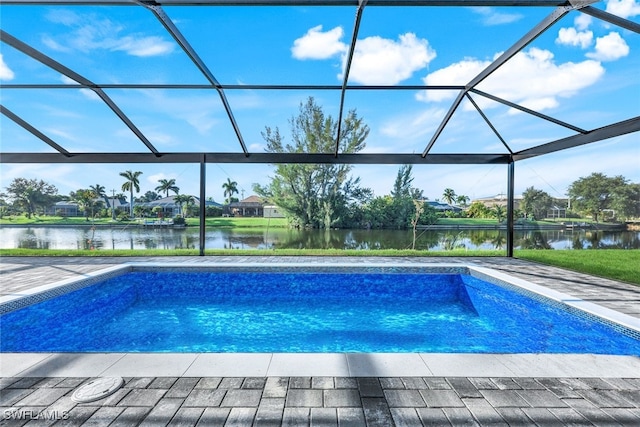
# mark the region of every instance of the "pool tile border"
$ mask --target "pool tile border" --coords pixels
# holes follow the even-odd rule
[[[100,281],[121,275],[132,270],[133,265],[128,263],[122,265],[109,267],[90,273],[86,274],[81,278],[72,278],[63,280],[29,289],[29,290],[0,297],[0,315],[34,304],[51,299],[64,294],[70,292],[92,285]]]
[[[633,338],[640,340],[640,319],[607,308],[545,287],[487,268],[474,266],[469,266],[469,273],[473,276],[499,286],[504,287],[544,303],[553,305],[558,308],[587,319],[608,325],[617,331]]]
[[[594,378],[638,378],[640,374],[640,357],[585,354],[481,354],[459,353],[161,353],[0,353],[0,377],[99,377],[104,376],[141,377],[304,377],[493,377],[510,378],[517,377]]]

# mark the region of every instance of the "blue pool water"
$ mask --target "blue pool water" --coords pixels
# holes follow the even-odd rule
[[[3,315],[0,319],[0,350],[7,352],[461,352],[488,353],[586,353],[640,355],[640,341],[618,332],[611,326],[572,314],[557,306],[544,304],[521,294],[464,274],[368,273],[184,272],[131,272]]]

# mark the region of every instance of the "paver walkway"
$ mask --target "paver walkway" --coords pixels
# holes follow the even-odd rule
[[[540,426],[557,425],[640,426],[640,372],[631,378],[447,377],[214,377],[148,377],[126,378],[126,385],[107,398],[92,403],[76,404],[70,399],[74,390],[90,378],[80,377],[9,377],[0,379],[0,425],[16,426],[29,425],[162,426],[166,425],[241,426],[285,425],[298,426],[360,426],[481,425]],[[496,269],[524,279],[640,318],[640,290],[634,286],[507,258],[377,258],[357,258],[357,263],[470,263]],[[346,258],[286,257],[165,257],[161,258],[5,258],[0,260],[0,279],[4,295],[84,274],[124,262],[294,262],[305,263],[346,262]]]
[[[92,403],[76,404],[69,398],[72,392],[86,378],[4,378],[0,404],[3,408],[3,420],[0,425],[52,425],[58,426],[79,425],[106,426],[252,426],[426,426],[499,425],[508,426],[617,425],[640,426],[640,379],[468,378],[461,377],[359,378],[329,377],[209,378],[128,378],[126,385],[107,398]]]

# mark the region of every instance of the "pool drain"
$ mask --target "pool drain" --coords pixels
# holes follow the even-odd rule
[[[101,377],[92,380],[82,385],[73,393],[72,398],[73,401],[80,403],[92,402],[101,399],[110,395],[120,388],[121,388],[124,383],[124,379],[120,377]]]

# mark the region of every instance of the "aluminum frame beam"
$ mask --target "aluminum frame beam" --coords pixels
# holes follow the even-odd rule
[[[247,148],[226,96],[219,83],[207,66],[173,22],[167,15],[159,4],[154,1],[139,1],[139,4],[151,11],[162,24],[169,33],[191,60],[216,90],[218,93],[227,115],[231,123],[237,138],[245,155],[249,155]]]
[[[503,65],[510,59],[573,9],[573,6],[562,6],[558,7],[527,33],[482,71],[466,85],[465,89],[460,92],[421,155],[425,158],[441,134],[449,121],[459,106],[465,94],[476,86]]]
[[[513,152],[507,143],[482,110],[472,97],[466,92],[465,96],[471,103],[497,137],[510,154],[513,154]]]
[[[70,153],[54,141],[17,115],[7,108],[0,104],[0,113],[4,115],[29,132],[41,140],[46,143],[57,151],[67,157],[71,157],[71,153]]]
[[[349,79],[349,75],[352,62],[355,51],[360,24],[365,7],[367,3],[367,0],[359,0],[359,4],[357,8],[353,32],[350,46],[344,71],[343,82],[341,87],[341,91],[339,109],[337,129],[335,140],[335,150],[334,154],[336,158],[339,153],[339,147],[341,136],[342,121],[344,109],[344,104],[346,93],[347,84]]]
[[[53,69],[96,93],[101,99],[120,119],[144,144],[154,155],[159,155],[158,151],[146,137],[104,91],[89,80],[34,48],[21,41],[0,28],[0,41],[4,42],[25,54]]]
[[[395,165],[414,164],[507,164],[512,157],[507,154],[434,154],[424,159],[418,154],[378,153],[350,153],[342,154],[337,158],[331,153],[314,154],[304,153],[254,153],[247,157],[242,153],[201,153],[197,152],[187,153],[183,152],[163,153],[159,158],[149,153],[74,153],[71,158],[58,153],[21,153],[7,152],[0,155],[0,164],[57,163],[141,163],[199,163],[203,161],[207,163],[266,164],[387,164]]]
[[[617,16],[607,12],[600,9],[595,8],[591,6],[587,6],[579,10],[582,12],[615,25],[633,32],[640,34],[640,24],[634,22]]]
[[[568,123],[527,108],[511,102],[490,94],[480,91],[476,89],[471,89],[470,92],[474,93],[510,107],[532,115],[545,120],[561,126],[572,130],[579,133],[587,133],[588,131]]]
[[[327,90],[338,91],[343,88],[339,85],[292,85],[274,84],[270,85],[258,84],[246,84],[242,85],[234,84],[220,84],[219,88],[225,90],[292,90],[296,91],[305,90]],[[217,90],[217,88],[208,84],[165,84],[143,83],[121,84],[100,84],[96,83],[95,86],[104,89],[169,89],[192,90]],[[463,90],[464,86],[459,85],[455,86],[408,85],[400,85],[396,86],[386,85],[347,85],[346,90],[350,91],[367,90]],[[80,84],[76,85],[64,84],[50,84],[36,83],[38,84],[4,83],[0,83],[0,88],[15,89],[73,89],[90,88]]]
[[[368,4],[372,6],[442,6],[446,7],[455,6],[489,6],[550,7],[568,5],[569,0],[368,0]],[[359,0],[159,0],[155,3],[164,6],[359,6]],[[131,0],[0,0],[0,4],[23,5],[104,5],[131,6],[135,4]]]
[[[615,137],[640,131],[640,116],[595,129],[585,134],[580,134],[561,139],[514,153],[514,159],[521,160],[551,153]]]

